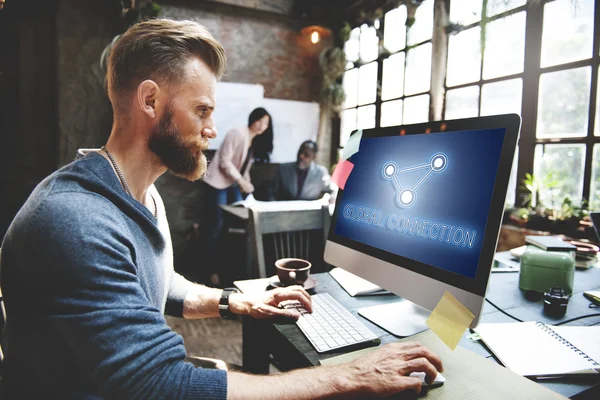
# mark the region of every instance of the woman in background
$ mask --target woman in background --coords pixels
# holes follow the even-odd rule
[[[260,134],[253,139],[251,144],[253,159],[254,163],[261,164],[268,164],[270,161],[270,157],[273,150],[273,133],[272,120],[269,116],[270,123],[268,128],[261,134]],[[267,115],[270,115],[263,109],[259,108],[254,111],[261,110]],[[249,118],[252,119],[252,116]]]
[[[247,127],[236,128],[227,133],[221,145],[209,165],[204,181],[208,186],[210,194],[208,200],[209,206],[207,217],[212,219],[211,231],[209,237],[207,250],[215,252],[223,221],[220,205],[230,204],[241,200],[247,195],[254,191],[249,172],[254,159],[268,162],[273,146],[273,129],[271,115],[263,108],[257,108],[250,113]],[[218,281],[213,274],[213,284],[218,284]]]

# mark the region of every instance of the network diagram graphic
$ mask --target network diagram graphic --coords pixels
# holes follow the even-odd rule
[[[448,159],[446,155],[442,153],[437,153],[433,155],[428,163],[411,166],[401,169],[399,169],[396,163],[392,161],[385,163],[382,169],[382,177],[387,180],[392,180],[397,190],[396,199],[399,206],[405,208],[411,207],[415,203],[417,196],[417,190],[432,173],[438,173],[444,170],[448,163]],[[411,172],[417,170],[427,170],[422,178],[412,187],[407,186],[403,187],[398,176],[404,173]]]

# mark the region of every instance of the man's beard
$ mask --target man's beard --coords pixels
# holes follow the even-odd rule
[[[172,120],[172,113],[170,107],[167,107],[165,114],[152,131],[150,137],[148,145],[150,150],[156,154],[162,162],[174,175],[190,181],[194,181],[203,177],[206,171],[207,161],[205,156],[202,151],[204,146],[197,142],[189,141],[185,141],[182,134]]]

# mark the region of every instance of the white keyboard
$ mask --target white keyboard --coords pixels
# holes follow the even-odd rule
[[[313,313],[310,313],[297,303],[292,303],[285,305],[286,308],[295,307],[301,313],[301,317],[296,322],[298,326],[311,343],[317,352],[321,353],[346,347],[367,343],[374,345],[380,344],[381,340],[362,323],[333,298],[327,293],[311,295],[312,301]]]

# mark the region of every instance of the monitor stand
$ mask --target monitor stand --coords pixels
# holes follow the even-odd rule
[[[407,300],[402,300],[397,302],[362,308],[357,313],[395,336],[404,337],[411,336],[430,328],[425,323],[430,314],[430,311]]]

